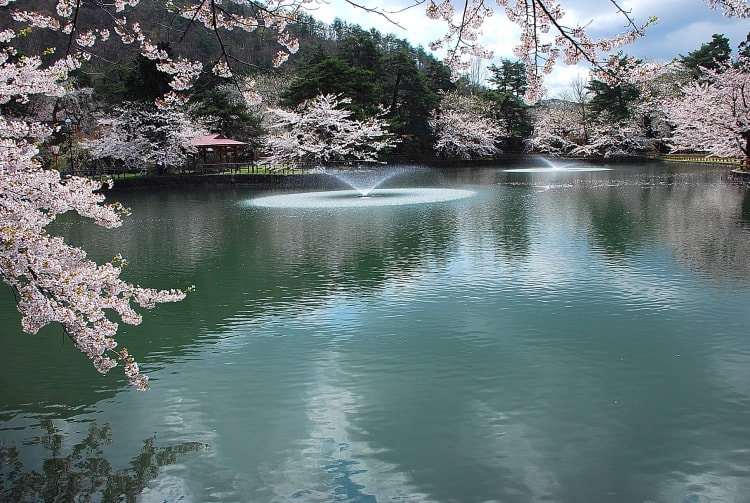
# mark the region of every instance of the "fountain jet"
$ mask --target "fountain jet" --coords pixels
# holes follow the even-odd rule
[[[379,187],[392,178],[405,172],[405,168],[400,166],[396,167],[381,165],[375,163],[347,165],[324,168],[323,172],[335,178],[357,192],[360,197],[369,197],[374,189]]]
[[[560,163],[544,157],[537,157],[538,161],[544,165],[530,167],[506,169],[503,171],[514,173],[553,173],[580,172],[609,171],[611,168],[587,165],[580,165],[575,161],[563,163]]]

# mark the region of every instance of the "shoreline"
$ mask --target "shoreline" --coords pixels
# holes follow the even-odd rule
[[[112,192],[159,188],[216,187],[238,186],[286,189],[305,189],[330,190],[346,188],[345,184],[336,178],[324,173],[265,174],[249,173],[225,173],[221,174],[175,174],[143,176],[127,178],[113,178],[114,185],[111,189],[104,187],[101,191]],[[458,168],[469,166],[480,166],[499,162],[495,161],[475,161],[447,163],[425,163],[421,165],[443,168],[453,167]],[[737,169],[730,169],[725,179],[734,183],[750,184],[750,172]],[[667,164],[687,162],[652,157],[641,159],[645,162],[661,162]],[[592,162],[602,162],[600,159]],[[608,160],[616,163],[618,160]],[[554,159],[568,159],[563,157]]]
[[[343,187],[343,183],[328,175],[319,173],[275,175],[238,173],[239,174],[181,174],[137,177],[133,178],[113,178],[114,184],[111,189],[105,187],[103,191],[108,192],[156,188],[211,187],[242,186],[268,188],[291,189],[307,188],[324,189],[334,189]]]

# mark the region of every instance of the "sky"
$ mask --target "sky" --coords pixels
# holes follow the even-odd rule
[[[723,34],[728,38],[734,54],[739,43],[745,40],[750,30],[750,20],[726,18],[719,12],[710,9],[704,0],[620,0],[620,7],[629,11],[637,24],[643,24],[652,16],[658,16],[658,21],[647,29],[646,36],[634,43],[623,47],[622,52],[649,61],[668,61],[697,49],[704,43],[709,42],[714,33]],[[385,34],[391,33],[399,38],[408,40],[413,46],[422,46],[428,50],[430,42],[440,37],[445,27],[440,22],[427,19],[423,5],[418,5],[399,13],[390,15],[401,27],[394,25],[383,17],[353,7],[344,0],[332,0],[319,4],[309,13],[319,21],[330,23],[337,18],[366,29],[374,28]],[[563,19],[566,25],[589,25],[589,35],[595,39],[604,36],[612,36],[625,30],[625,20],[616,10],[610,0],[560,0],[567,16]],[[501,9],[497,7],[495,15],[486,22],[482,39],[487,47],[494,51],[494,59],[488,63],[497,63],[503,58],[515,60],[512,49],[517,43],[519,29],[506,19]],[[576,76],[587,76],[587,67],[583,64],[568,68],[560,63],[546,81],[550,97],[554,97],[565,91]],[[413,0],[358,0],[360,4],[370,7],[379,6],[386,10],[396,11],[414,3]],[[443,54],[435,53],[436,57],[441,58]]]

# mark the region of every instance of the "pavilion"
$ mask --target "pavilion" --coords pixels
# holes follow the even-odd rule
[[[197,153],[193,155],[195,170],[205,173],[206,172],[217,171],[222,172],[228,170],[238,171],[240,161],[241,163],[240,155],[247,148],[248,143],[235,140],[229,139],[220,134],[210,134],[192,138],[190,143],[197,148]]]

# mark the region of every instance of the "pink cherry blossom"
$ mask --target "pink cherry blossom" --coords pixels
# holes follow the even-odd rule
[[[664,109],[668,119],[675,127],[670,140],[676,151],[704,152],[708,156],[750,158],[750,59],[743,57],[735,64],[727,65],[719,69],[703,69],[703,80],[683,85],[681,95],[664,103]]]
[[[496,143],[504,134],[504,127],[501,123],[486,116],[482,111],[489,108],[486,103],[474,96],[463,96],[456,92],[447,94],[442,97],[440,110],[434,110],[429,121],[436,138],[434,149],[437,154],[449,157],[468,159],[494,156],[501,152]]]
[[[286,163],[306,162],[321,163],[332,160],[354,159],[359,160],[377,160],[377,153],[384,149],[395,145],[395,141],[386,128],[386,122],[377,116],[363,121],[351,119],[352,112],[340,107],[351,102],[350,98],[342,98],[330,94],[316,97],[292,111],[278,108],[268,109],[273,121],[269,126],[272,131],[266,142],[266,148],[273,154],[265,161],[272,165]]]

